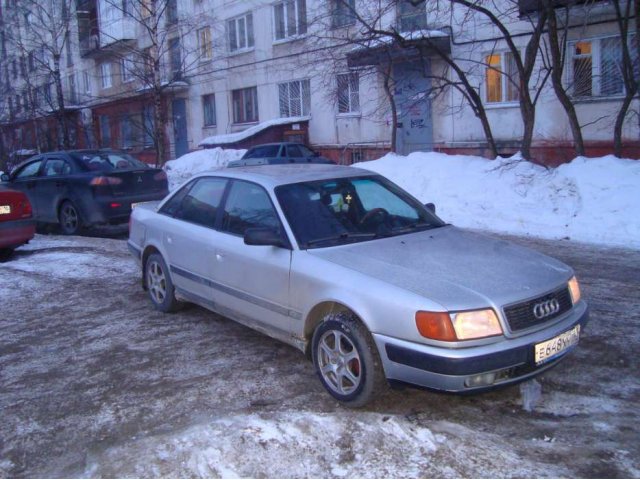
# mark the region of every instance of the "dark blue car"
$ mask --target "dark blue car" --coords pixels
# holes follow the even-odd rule
[[[78,234],[82,229],[97,225],[127,223],[133,206],[137,203],[161,199],[168,194],[167,174],[161,169],[153,168],[125,153],[112,150],[77,150],[45,153],[32,157],[14,169],[10,176],[3,175],[2,180],[12,188],[24,192],[32,204],[35,220],[39,223],[58,224],[64,234]]]

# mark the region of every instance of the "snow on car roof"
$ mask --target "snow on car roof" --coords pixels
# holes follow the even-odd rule
[[[377,175],[370,171],[358,168],[344,166],[324,164],[284,164],[282,165],[268,165],[237,167],[226,169],[204,172],[197,176],[202,176],[213,175],[254,181],[265,186],[275,187],[280,185],[325,179],[351,177],[365,175]]]

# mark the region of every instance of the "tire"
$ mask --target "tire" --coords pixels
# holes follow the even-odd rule
[[[328,315],[315,330],[312,340],[312,358],[317,373],[325,389],[336,399],[347,406],[356,408],[364,406],[381,393],[386,388],[386,381],[377,349],[369,332],[349,311]]]
[[[3,262],[9,260],[13,253],[14,249],[12,248],[0,248],[0,262]]]
[[[80,214],[76,206],[70,201],[64,201],[60,207],[58,218],[61,232],[66,235],[78,235],[82,229],[83,223]]]
[[[154,307],[161,312],[168,313],[176,312],[182,307],[182,303],[177,300],[175,296],[175,290],[170,275],[169,270],[160,254],[154,253],[149,256],[145,264],[144,272],[145,278],[145,284],[151,301]]]

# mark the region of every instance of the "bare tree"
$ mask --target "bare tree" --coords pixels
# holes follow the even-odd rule
[[[40,130],[38,118],[51,113],[55,116],[61,136],[61,147],[68,149],[72,147],[70,119],[67,113],[67,100],[63,80],[62,67],[61,63],[72,32],[72,21],[75,4],[73,0],[18,0],[5,20],[7,36],[19,59],[23,78],[25,106],[33,125],[40,143]],[[54,94],[44,94],[45,89],[49,89],[52,84]]]

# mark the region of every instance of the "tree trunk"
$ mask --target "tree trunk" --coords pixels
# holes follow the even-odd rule
[[[584,156],[585,150],[583,138],[575,107],[564,86],[562,79],[562,75],[564,63],[559,42],[559,34],[555,10],[551,0],[545,0],[545,7],[548,17],[548,34],[552,64],[551,78],[555,94],[563,107],[568,118],[573,138],[575,151],[578,156]]]
[[[71,145],[69,133],[68,122],[65,113],[65,106],[60,67],[60,55],[54,55],[54,67],[53,74],[56,93],[57,105],[56,114],[56,118],[63,137],[63,149],[67,150],[71,149]]]
[[[390,86],[391,80],[391,63],[389,63],[388,66],[383,73],[384,75],[384,89],[390,104],[392,120],[391,121],[391,144],[390,151],[395,153],[397,150],[396,142],[397,140],[397,108],[394,96]]]
[[[614,155],[619,158],[622,158],[623,152],[622,131],[625,119],[630,105],[632,101],[635,94],[635,90],[633,93],[628,92],[624,98],[620,109],[617,114],[615,123],[614,128]]]

